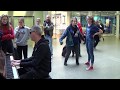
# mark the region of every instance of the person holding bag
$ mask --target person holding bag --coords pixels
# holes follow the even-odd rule
[[[72,17],[71,23],[67,28],[60,38],[59,40],[61,45],[63,44],[63,41],[62,40],[66,37],[67,37],[66,42],[66,51],[64,65],[67,66],[67,62],[70,54],[73,49],[74,49],[74,50],[76,54],[76,65],[79,65],[79,45],[81,37],[80,31],[77,26],[77,21],[75,17],[73,19]]]

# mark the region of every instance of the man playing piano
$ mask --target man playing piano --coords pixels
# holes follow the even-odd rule
[[[18,66],[21,68],[17,70],[19,71],[18,72],[20,76],[20,79],[47,79],[49,78],[49,74],[51,71],[51,55],[49,47],[49,45],[48,41],[41,37],[42,33],[42,30],[37,26],[33,26],[30,33],[31,35],[31,41],[32,39],[35,43],[35,44],[32,55],[31,57],[23,60],[12,60],[11,62],[12,66]]]

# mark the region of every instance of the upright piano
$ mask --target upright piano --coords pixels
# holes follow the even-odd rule
[[[19,75],[17,69],[18,68],[11,65],[11,60],[13,60],[13,56],[11,55],[6,55],[5,65],[5,69],[4,72],[5,70],[5,75],[6,79],[19,79]]]

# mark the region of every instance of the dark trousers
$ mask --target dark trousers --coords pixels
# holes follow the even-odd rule
[[[18,74],[19,72],[20,79],[52,79],[48,74],[46,75],[43,76],[45,77],[41,76],[41,77],[35,74],[35,73],[34,69],[30,68],[22,68],[18,69]]]
[[[32,72],[31,74],[31,70],[28,70],[24,68],[20,68],[19,70],[18,68],[18,71],[20,79],[34,79],[34,76]]]
[[[88,56],[88,62],[90,62],[90,60],[93,65],[94,61],[94,55],[93,51],[94,45],[94,40],[90,39],[92,40],[86,40],[86,45]]]
[[[84,37],[84,44],[86,44],[86,36],[82,36]]]
[[[80,43],[78,46],[79,50],[78,48],[79,52],[79,57],[81,54]],[[74,55],[75,51],[73,47],[72,53],[74,57]]]
[[[72,50],[74,50],[74,51],[76,55],[76,62],[80,62],[78,61],[79,59],[79,45],[74,45],[76,46],[67,46],[66,49],[65,62],[67,62]]]
[[[8,52],[9,53],[13,53],[14,51],[14,49],[12,40],[4,40],[6,41],[2,41],[2,49],[4,53]]]
[[[22,53],[23,51],[24,59],[28,58],[27,57],[28,51],[28,45],[24,46],[17,46],[17,50],[19,57],[19,59],[22,59]]]
[[[98,35],[94,37],[94,47],[95,49],[98,44],[100,40],[99,36]]]

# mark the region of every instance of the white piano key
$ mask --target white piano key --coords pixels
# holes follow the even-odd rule
[[[14,67],[12,67],[14,78],[14,79],[18,79],[19,77],[18,76],[17,69]]]
[[[19,79],[18,72],[17,71],[17,67],[14,67],[12,66],[13,73],[14,77],[14,79]],[[14,60],[13,56],[10,56],[10,59],[11,61]]]

